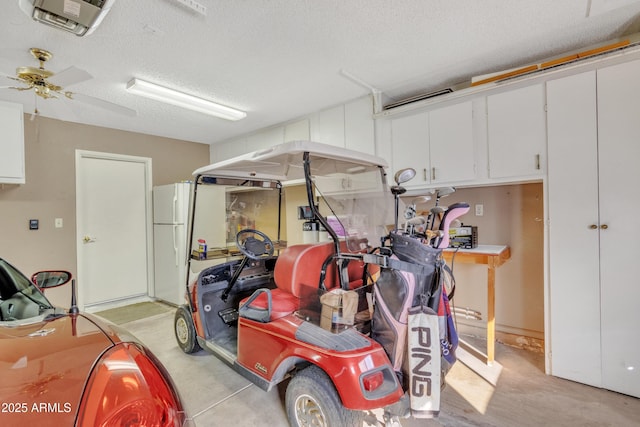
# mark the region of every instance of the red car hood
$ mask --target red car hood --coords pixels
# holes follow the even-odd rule
[[[83,315],[71,316],[65,315],[53,320],[12,327],[0,326],[0,425],[72,426],[76,416],[86,381],[95,362],[104,351],[114,345],[111,339],[94,323]]]

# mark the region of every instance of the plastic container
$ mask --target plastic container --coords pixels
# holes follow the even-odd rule
[[[198,251],[199,259],[206,259],[207,257],[207,244],[205,239],[198,239]]]

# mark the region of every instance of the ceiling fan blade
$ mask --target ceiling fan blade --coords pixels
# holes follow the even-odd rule
[[[12,78],[8,75],[5,74],[0,71],[0,88],[4,89],[12,87],[15,83],[12,82]]]
[[[67,93],[69,98],[91,105],[119,114],[133,117],[137,115],[137,111],[114,103],[90,96],[76,93]]]
[[[51,83],[60,87],[64,87],[79,83],[94,78],[86,71],[73,66],[72,66],[60,72],[59,72],[47,79]]]

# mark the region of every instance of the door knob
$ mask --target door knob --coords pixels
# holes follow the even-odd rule
[[[595,224],[591,224],[589,227],[589,229],[592,229],[593,230],[598,228],[599,227]]]
[[[606,224],[604,224],[599,227],[602,229],[608,229],[608,225]]]
[[[91,237],[92,236],[85,235],[83,238],[83,242],[86,243],[88,243],[95,242],[95,238]]]

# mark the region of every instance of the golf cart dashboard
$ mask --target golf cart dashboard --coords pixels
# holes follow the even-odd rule
[[[249,260],[241,272],[236,285],[241,287],[252,286],[261,283],[270,281],[273,277],[273,272],[275,263],[275,259],[268,259],[264,260]],[[233,276],[236,270],[241,267],[240,261],[238,260],[210,267],[202,271],[200,275],[200,281],[203,286],[211,285],[222,282],[228,282]]]

